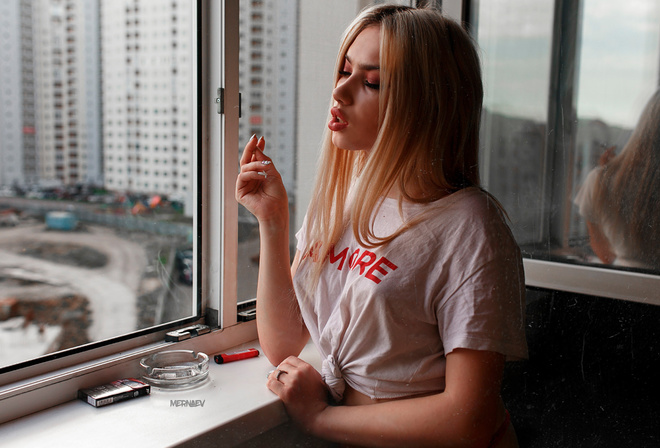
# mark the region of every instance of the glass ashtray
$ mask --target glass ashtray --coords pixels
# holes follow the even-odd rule
[[[192,387],[200,384],[208,378],[209,368],[209,357],[205,353],[188,350],[172,350],[155,353],[141,359],[140,364],[142,370],[143,378],[153,386],[165,389],[180,389]]]

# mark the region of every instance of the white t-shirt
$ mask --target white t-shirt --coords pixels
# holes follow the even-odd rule
[[[315,294],[307,295],[303,282],[311,267],[311,257],[303,259],[293,280],[305,324],[324,361],[322,374],[336,397],[340,398],[346,384],[371,398],[394,398],[444,390],[446,355],[457,348],[496,351],[514,360],[527,357],[524,322],[524,276],[520,252],[498,209],[486,195],[476,188],[462,190],[431,204],[404,204],[404,220],[421,212],[429,213],[425,220],[405,232],[385,247],[366,249],[358,246],[350,227],[335,246],[322,272]],[[378,211],[374,229],[379,236],[392,234],[402,223],[396,200],[387,198]],[[298,249],[302,252],[305,247],[305,224],[298,234]]]

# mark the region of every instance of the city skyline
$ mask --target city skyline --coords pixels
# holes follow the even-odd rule
[[[170,195],[180,200],[192,201],[193,154],[197,132],[193,118],[195,40],[192,3],[188,0],[134,0],[114,1],[92,0],[10,0],[1,6],[3,24],[8,31],[2,35],[3,60],[12,62],[3,66],[0,76],[6,88],[0,93],[4,107],[0,119],[0,187],[64,187],[75,184],[91,184],[118,191]],[[293,195],[295,191],[295,128],[297,21],[297,2],[274,0],[242,0],[240,4],[240,86],[243,115],[239,125],[239,141],[243,142],[253,133],[266,136],[268,150],[281,171],[286,187]]]

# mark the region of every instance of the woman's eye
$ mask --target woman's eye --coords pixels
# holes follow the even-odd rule
[[[365,81],[365,86],[372,89],[377,90],[379,90],[380,86],[380,84],[371,83],[367,81]]]
[[[340,70],[339,73],[339,75],[343,77],[348,76],[352,75],[351,74],[351,73],[345,70]]]

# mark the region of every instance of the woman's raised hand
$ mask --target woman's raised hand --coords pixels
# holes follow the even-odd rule
[[[263,137],[257,139],[255,134],[247,143],[240,161],[240,171],[236,184],[236,200],[249,210],[261,223],[274,219],[288,219],[288,198],[280,174],[274,166],[271,159],[264,154],[265,142]]]

